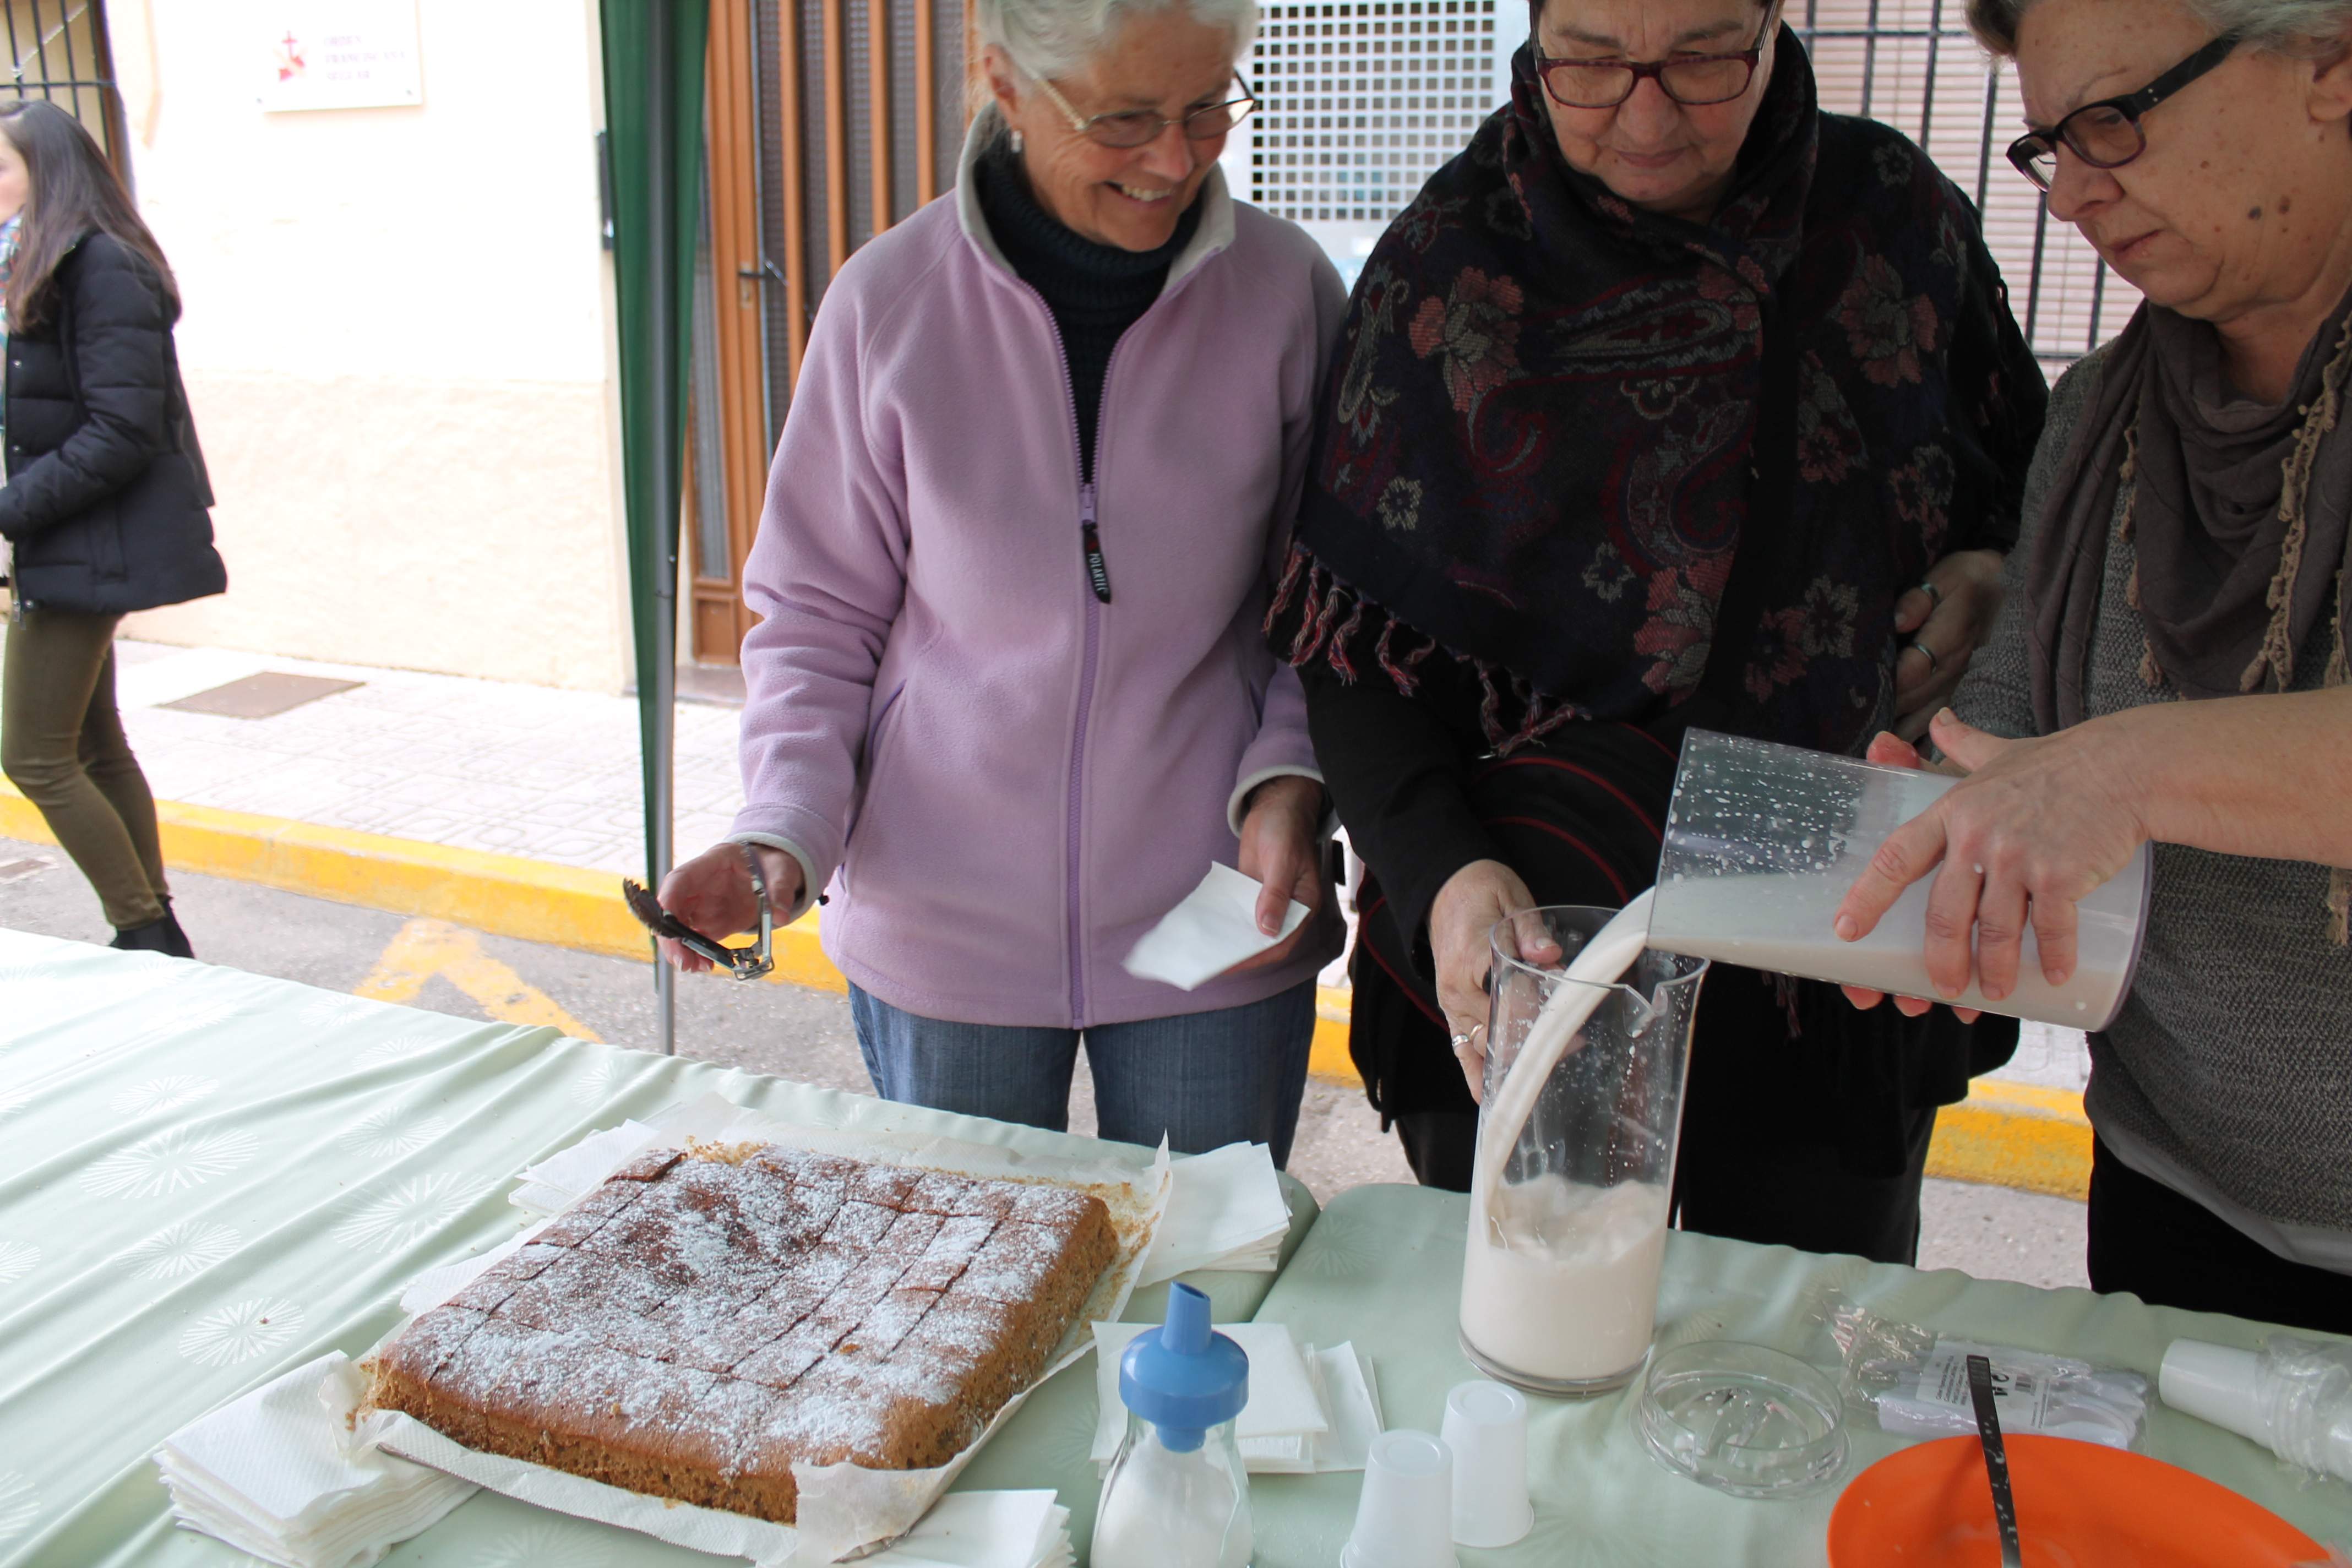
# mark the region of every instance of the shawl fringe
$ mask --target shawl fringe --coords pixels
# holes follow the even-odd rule
[[[1444,646],[1348,585],[1301,545],[1293,543],[1262,627],[1272,639],[1286,616],[1296,613],[1298,626],[1281,656],[1296,668],[1320,661],[1345,683],[1353,684],[1360,675],[1350,648],[1363,629],[1368,614],[1377,616],[1381,629],[1374,646],[1374,661],[1402,696],[1413,696],[1422,683],[1414,669]],[[1449,648],[1448,656],[1476,672],[1483,691],[1479,715],[1482,731],[1497,756],[1507,756],[1570,721],[1591,717],[1588,708],[1550,697],[1498,666]],[[1400,656],[1395,646],[1400,630],[1421,644]],[[1516,724],[1506,724],[1506,699],[1517,716]]]
[[[2323,439],[2337,427],[2347,366],[2352,364],[2352,316],[2347,316],[2333,357],[2322,375],[2319,398],[2308,409],[2284,468],[2277,517],[2288,526],[2281,542],[2280,562],[2265,597],[2272,615],[2260,649],[2241,678],[2241,690],[2251,693],[2260,689],[2267,677],[2275,682],[2274,689],[2284,691],[2293,683],[2294,652],[2292,619],[2294,591],[2299,574],[2308,529],[2307,500],[2313,470]]]

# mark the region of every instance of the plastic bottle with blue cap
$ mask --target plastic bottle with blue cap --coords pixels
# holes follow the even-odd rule
[[[1167,1316],[1160,1329],[1139,1334],[1127,1347],[1120,1363],[1119,1394],[1129,1412],[1128,1431],[1107,1478],[1097,1510],[1091,1552],[1093,1568],[1247,1568],[1254,1548],[1247,1477],[1237,1447],[1234,1424],[1247,1400],[1247,1356],[1231,1338],[1212,1331],[1209,1298],[1195,1288],[1178,1282],[1170,1290]]]

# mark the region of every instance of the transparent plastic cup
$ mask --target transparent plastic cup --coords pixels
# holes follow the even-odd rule
[[[1557,905],[1499,922],[1494,933],[1488,1044],[1462,1299],[1461,1336],[1465,1354],[1486,1375],[1541,1394],[1575,1396],[1602,1393],[1629,1384],[1643,1365],[1652,1335],[1691,1029],[1706,961],[1643,948],[1637,925],[1623,965],[1613,953],[1601,967],[1623,976],[1607,983],[1570,978],[1580,959],[1621,946],[1608,910]],[[1562,964],[1542,969],[1518,957],[1514,921],[1538,919],[1564,950]],[[1524,1055],[1529,1078],[1513,1080]]]
[[[1457,1544],[1493,1550],[1524,1539],[1533,1525],[1527,1467],[1528,1402],[1515,1388],[1480,1378],[1461,1383],[1449,1391],[1441,1436],[1455,1456],[1453,1487],[1453,1538]]]
[[[1927,809],[1958,781],[1947,774],[1874,764],[1851,757],[1692,730],[1685,738],[1652,905],[1650,941],[1657,948],[1761,970],[1938,1000],[1925,967],[1925,918],[1933,876],[1911,885],[1869,935],[1851,943],[1839,940],[1832,925],[1836,909],[1892,831]],[[2077,904],[2079,963],[2066,985],[2052,986],[2042,973],[2033,936],[2026,933],[2016,989],[1999,1002],[1986,1001],[1973,980],[1954,1004],[2080,1030],[2105,1029],[2120,1010],[2138,959],[2152,885],[2148,848],[2144,844],[2123,871]]]
[[[1454,1456],[1445,1442],[1430,1433],[1395,1428],[1381,1434],[1370,1443],[1355,1524],[1339,1557],[1340,1568],[1460,1568],[1452,1536]]]

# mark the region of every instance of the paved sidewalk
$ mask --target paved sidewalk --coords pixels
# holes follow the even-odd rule
[[[158,798],[614,873],[643,875],[644,855],[636,703],[633,698],[211,649],[186,649],[125,640],[118,643],[118,701],[131,742]],[[742,799],[735,752],[737,713],[730,707],[680,703],[676,718],[676,844],[688,855],[725,834]],[[267,670],[362,682],[271,717],[244,720],[158,706]]]

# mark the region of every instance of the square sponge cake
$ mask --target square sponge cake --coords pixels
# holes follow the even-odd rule
[[[969,1178],[772,1147],[642,1155],[445,1305],[419,1315],[373,1363],[374,1405],[404,1412],[467,1447],[546,1465],[634,1491],[791,1523],[797,1515],[793,1461],[901,1470],[939,1466],[962,1451],[1007,1400],[1036,1378],[1116,1255],[1117,1237],[1105,1205],[1094,1195],[1049,1185]]]

